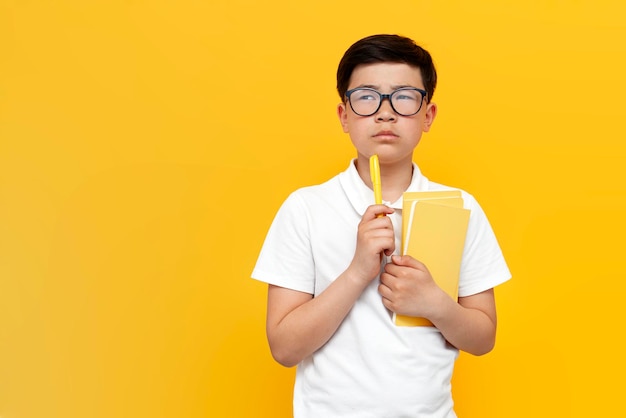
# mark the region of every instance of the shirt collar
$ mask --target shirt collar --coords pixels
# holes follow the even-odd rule
[[[374,195],[373,190],[368,187],[363,181],[359,175],[355,164],[355,160],[352,160],[347,169],[339,175],[339,180],[345,194],[356,211],[362,216],[367,208],[374,203]],[[410,185],[405,191],[428,191],[428,179],[422,175],[417,165],[413,162],[413,173]],[[402,209],[402,196],[396,202],[382,202],[395,209]]]

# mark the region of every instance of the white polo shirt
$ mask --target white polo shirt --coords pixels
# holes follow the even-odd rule
[[[455,417],[451,395],[451,377],[458,350],[448,344],[435,327],[398,327],[392,322],[390,313],[384,306],[377,290],[379,280],[374,280],[359,298],[336,332],[326,344],[298,365],[294,393],[294,418],[346,418]],[[347,269],[355,253],[357,227],[366,209],[374,200],[373,191],[363,183],[352,161],[347,170],[321,185],[302,188],[292,193],[282,205],[271,226],[252,275],[253,279],[318,296],[336,278]],[[491,227],[483,211],[472,196],[462,191],[464,206],[471,211],[459,282],[459,296],[469,296],[494,287],[510,278],[510,273]],[[451,188],[429,181],[414,164],[413,178],[407,191],[451,190]],[[391,217],[396,233],[396,248],[399,253],[402,204],[402,198],[388,205],[397,210]]]

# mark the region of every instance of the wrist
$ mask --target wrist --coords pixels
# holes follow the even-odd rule
[[[347,282],[356,287],[363,289],[373,280],[369,277],[365,274],[360,269],[351,264],[344,273],[344,276]]]
[[[432,306],[432,310],[428,316],[429,320],[434,323],[438,322],[448,317],[457,304],[447,293],[437,286],[437,289],[433,297],[434,297]]]

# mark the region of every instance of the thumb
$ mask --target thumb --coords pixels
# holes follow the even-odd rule
[[[425,269],[425,268],[424,264],[413,258],[412,256],[408,255],[399,256],[395,254],[392,258],[392,262],[397,265],[410,267],[418,269]]]

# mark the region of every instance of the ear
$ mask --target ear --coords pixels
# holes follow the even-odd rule
[[[347,113],[346,104],[344,103],[339,103],[337,109],[337,114],[342,127],[344,133],[348,133]]]
[[[437,107],[435,103],[431,102],[432,103],[428,103],[426,109],[423,124],[423,129],[424,133],[429,131],[436,116],[437,112]]]

